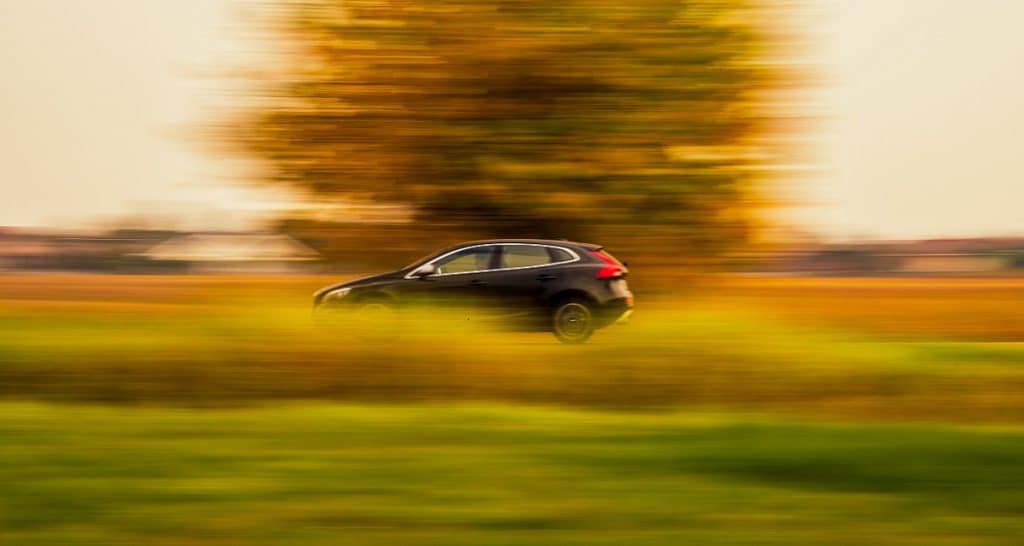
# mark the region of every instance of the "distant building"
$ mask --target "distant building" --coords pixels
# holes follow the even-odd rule
[[[156,230],[119,230],[102,233],[82,231],[60,231],[22,228],[0,228],[0,270],[31,271],[70,271],[131,273],[164,272],[172,270],[176,264],[152,261],[136,255],[171,236],[175,232]]]
[[[11,230],[0,231],[0,269],[16,269],[39,261],[43,258],[57,254],[59,247],[56,241],[37,236],[15,232]]]
[[[923,254],[921,255],[911,255],[903,257],[899,271],[909,274],[956,274],[960,275],[996,273],[1008,269],[1008,264],[1005,258],[998,256],[939,254]]]
[[[942,239],[915,241],[895,244],[895,254],[899,259],[899,273],[915,275],[982,275],[1008,273],[1018,266],[1014,258],[1024,252],[1024,238],[979,238],[977,239]]]
[[[176,262],[186,264],[188,272],[203,273],[265,273],[270,274],[311,272],[320,257],[315,250],[286,235],[271,233],[229,233],[218,232],[180,234],[170,238],[145,251],[142,255],[151,260],[163,262]]]
[[[781,273],[832,276],[855,275],[880,276],[908,275],[963,276],[1007,275],[1024,273],[1024,238],[979,238],[975,239],[943,239],[912,241],[887,241],[820,245],[800,251],[792,251],[765,265],[765,271]]]

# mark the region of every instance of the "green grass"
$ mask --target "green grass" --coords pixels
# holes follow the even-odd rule
[[[530,407],[425,405],[404,406],[294,405],[230,410],[134,409],[72,405],[0,404],[0,542],[7,544],[450,544],[454,545],[669,544],[1016,544],[1024,541],[1024,431],[1015,428],[842,424],[730,414],[629,414]]]

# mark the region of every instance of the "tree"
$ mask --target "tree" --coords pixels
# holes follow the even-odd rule
[[[309,190],[316,199],[369,200],[411,206],[419,226],[455,225],[481,235],[561,236],[634,246],[653,242],[685,252],[714,253],[746,238],[761,168],[770,160],[772,124],[780,121],[764,106],[770,93],[783,87],[783,71],[768,60],[778,42],[765,7],[743,0],[314,0],[293,2],[277,10],[277,33],[287,44],[288,70],[255,90],[259,100],[230,131],[231,139],[266,163],[269,180]]]

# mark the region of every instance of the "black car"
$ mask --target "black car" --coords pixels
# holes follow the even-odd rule
[[[580,343],[586,341],[595,330],[627,318],[632,313],[633,297],[625,280],[628,268],[597,245],[556,240],[504,239],[463,243],[440,251],[397,271],[325,287],[314,294],[314,307],[320,311],[391,311],[422,304],[446,306],[482,319],[498,319],[507,324],[551,331],[564,343]]]

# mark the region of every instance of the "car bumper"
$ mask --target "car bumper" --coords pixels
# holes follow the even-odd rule
[[[628,322],[633,312],[633,305],[632,296],[620,297],[604,303],[598,312],[598,326],[599,328],[615,324],[622,324]]]

